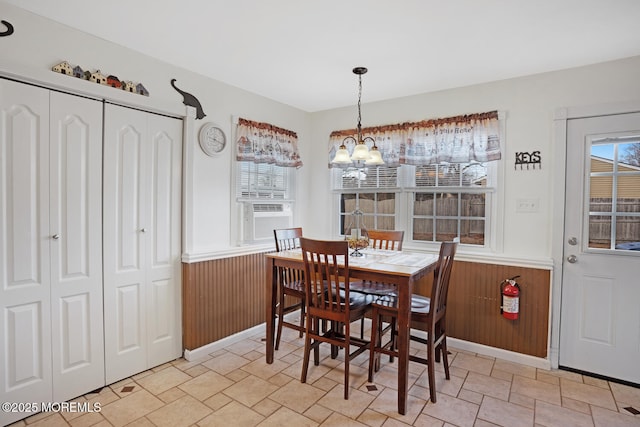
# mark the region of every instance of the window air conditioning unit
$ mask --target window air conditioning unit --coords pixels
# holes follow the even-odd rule
[[[291,205],[287,203],[268,203],[260,202],[258,203],[244,203],[244,223],[243,225],[245,242],[257,242],[270,240],[274,239],[273,229],[288,228],[292,227],[292,214]]]

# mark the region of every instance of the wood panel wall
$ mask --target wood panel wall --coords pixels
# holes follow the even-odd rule
[[[550,270],[456,261],[452,270],[447,317],[448,336],[537,357],[547,357],[550,286]],[[264,253],[242,256],[183,265],[183,348],[191,350],[208,344],[265,322],[265,262]],[[506,320],[500,313],[500,284],[503,280],[517,275],[522,276],[517,280],[521,287],[519,320]],[[430,278],[420,282],[416,288],[417,293],[428,295],[430,287]]]
[[[183,264],[183,349],[192,350],[229,336],[265,322],[266,299],[265,294],[265,256],[261,253],[188,264]]]

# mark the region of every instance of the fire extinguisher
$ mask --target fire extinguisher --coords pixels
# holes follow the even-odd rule
[[[521,276],[515,276],[509,279],[505,279],[501,284],[501,313],[506,319],[513,320],[517,320],[519,312],[519,305],[520,285],[514,280]]]

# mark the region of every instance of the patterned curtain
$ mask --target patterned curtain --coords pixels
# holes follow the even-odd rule
[[[266,163],[275,164],[278,166],[300,168],[303,164],[299,154],[297,144],[297,133],[271,125],[267,123],[262,123],[240,118],[239,117],[237,128],[236,157],[237,161],[248,161],[256,163]]]
[[[498,160],[501,158],[498,111],[488,112],[415,122],[366,128],[362,129],[363,138],[367,136],[374,138],[386,166],[396,167],[403,164],[412,165],[427,165],[443,162],[454,163],[485,162]],[[329,147],[329,167],[333,167],[331,161],[345,138],[349,136],[356,137],[356,129],[333,131],[330,136]],[[351,155],[355,144],[352,142],[346,145]],[[372,143],[367,143],[370,149]]]

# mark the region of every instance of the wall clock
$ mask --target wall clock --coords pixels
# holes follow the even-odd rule
[[[215,156],[222,152],[226,145],[226,136],[223,130],[213,123],[209,122],[204,124],[200,130],[199,135],[199,142],[202,149],[208,156]]]

